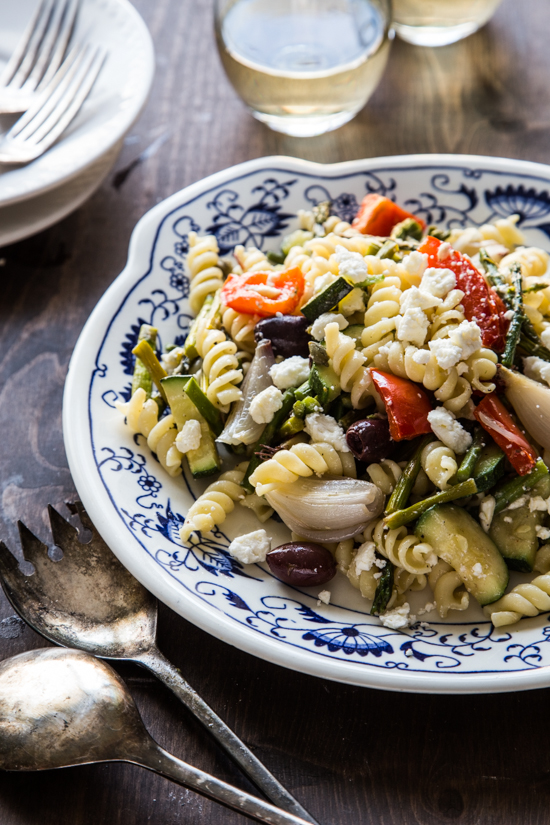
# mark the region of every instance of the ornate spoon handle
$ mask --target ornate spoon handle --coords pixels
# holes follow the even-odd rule
[[[157,649],[153,648],[134,660],[154,673],[187,707],[261,791],[278,807],[313,825],[319,825],[316,821],[268,770],[265,766],[185,680],[178,669]],[[264,820],[271,823],[277,820]],[[279,820],[283,822],[294,820]]]

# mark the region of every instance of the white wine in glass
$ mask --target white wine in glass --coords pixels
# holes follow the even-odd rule
[[[352,118],[365,104],[378,84],[386,65],[392,33],[389,0],[217,0],[215,26],[218,48],[223,65],[229,79],[254,116],[276,130],[295,136],[312,136],[337,128]]]
[[[396,31],[401,38],[416,45],[429,46],[440,46],[449,44],[472,34],[487,22],[503,0],[393,0],[394,22]]]

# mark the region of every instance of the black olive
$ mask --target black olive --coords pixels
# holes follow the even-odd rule
[[[257,343],[263,339],[271,341],[274,355],[286,358],[297,355],[304,357],[309,357],[308,343],[311,340],[305,329],[309,326],[309,321],[304,316],[281,315],[263,319],[255,325],[255,338]]]
[[[272,572],[285,583],[303,587],[322,585],[331,580],[336,575],[336,563],[330,551],[321,545],[307,542],[293,542],[277,547],[268,553],[266,559]]]
[[[387,419],[371,418],[357,421],[350,426],[346,433],[346,441],[351,451],[356,458],[366,463],[377,462],[391,454],[397,444],[390,438],[389,425]]]

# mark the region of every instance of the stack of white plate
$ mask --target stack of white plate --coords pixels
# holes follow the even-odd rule
[[[151,37],[143,21],[128,0],[82,0],[74,38],[107,47],[108,58],[90,95],[77,116],[61,139],[44,155],[29,165],[17,167],[0,165],[0,247],[12,243],[42,230],[63,218],[83,203],[97,188],[113,166],[127,134],[143,109],[149,93],[154,73],[154,57]],[[17,0],[17,2],[0,2],[0,72],[10,56],[37,6],[38,0]],[[13,117],[0,116],[0,134],[12,125]]]

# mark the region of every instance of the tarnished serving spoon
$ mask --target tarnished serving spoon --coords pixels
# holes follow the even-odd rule
[[[110,666],[82,651],[49,648],[23,653],[0,663],[0,768],[7,770],[41,770],[110,761],[131,762],[153,771],[260,822],[272,825],[307,825],[305,820],[289,814],[178,759],[161,748],[146,731],[132,698],[123,681]]]
[[[277,806],[315,825],[316,821],[278,781],[236,735],[183,678],[179,670],[166,659],[156,646],[157,600],[126,570],[98,534],[79,501],[70,507],[78,512],[82,526],[91,533],[91,539],[85,543],[80,542],[78,531],[50,506],[49,513],[54,543],[63,550],[63,558],[53,562],[48,553],[48,547],[19,522],[19,529],[25,559],[33,564],[35,571],[32,575],[23,575],[16,559],[4,544],[0,541],[0,576],[7,597],[18,614],[34,629],[49,640],[65,647],[79,648],[102,658],[133,661],[150,670],[182,701],[261,791]]]

